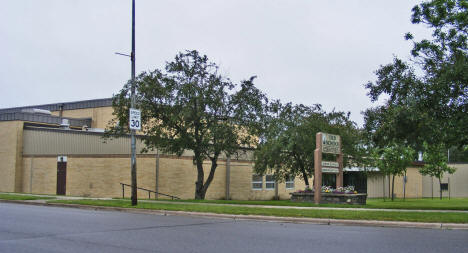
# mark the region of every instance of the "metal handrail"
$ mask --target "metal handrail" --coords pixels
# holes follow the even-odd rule
[[[173,200],[176,199],[180,199],[179,197],[162,193],[161,193],[151,190],[143,188],[137,187],[137,189],[143,190],[148,192],[148,199],[151,199],[151,193],[154,193],[156,199],[156,196],[161,195],[169,197]],[[131,187],[131,185],[123,183],[120,183],[122,187],[122,198],[124,198],[125,194],[125,186]]]

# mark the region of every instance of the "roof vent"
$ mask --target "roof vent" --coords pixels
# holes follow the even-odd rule
[[[88,128],[87,132],[88,130],[88,132],[103,133],[105,132],[105,129],[97,128]]]
[[[69,120],[67,119],[62,119],[60,126],[61,129],[70,129],[70,127]]]
[[[38,114],[42,114],[51,115],[51,111],[49,110],[40,109],[34,108],[24,108],[26,109],[22,109],[21,112],[26,113]]]

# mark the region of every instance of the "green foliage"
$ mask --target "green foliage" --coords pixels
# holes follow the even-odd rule
[[[380,146],[393,141],[411,144],[415,146],[420,145],[423,140],[432,144],[445,143],[449,145],[462,146],[468,144],[468,80],[467,35],[468,11],[468,4],[466,0],[435,0],[419,4],[413,8],[412,20],[413,24],[423,24],[433,30],[432,40],[424,39],[416,42],[412,34],[406,34],[404,39],[413,40],[412,59],[413,65],[396,58],[393,63],[383,66],[376,71],[377,81],[366,84],[371,100],[376,101],[383,93],[390,97],[384,106],[371,109],[365,112],[366,122],[366,130],[371,134],[378,132],[373,138]]]
[[[217,65],[209,61],[206,55],[201,55],[196,51],[188,51],[184,53],[179,53],[172,62],[167,62],[165,71],[157,70],[150,72],[144,72],[137,77],[135,82],[137,107],[141,110],[143,139],[146,145],[145,150],[152,149],[158,149],[166,153],[182,155],[185,150],[190,150],[194,152],[194,163],[197,167],[197,176],[195,198],[203,198],[214,176],[218,158],[224,153],[228,155],[235,155],[241,147],[251,147],[257,143],[256,137],[261,129],[261,120],[266,99],[264,95],[253,85],[254,77],[244,81],[237,85],[218,73]],[[115,116],[119,121],[119,126],[113,127],[110,132],[114,134],[121,134],[127,131],[128,114],[131,86],[129,82],[114,98],[113,103]],[[208,159],[212,162],[210,172],[205,182],[203,166],[203,161]]]
[[[433,136],[430,140],[436,142],[441,142],[444,134],[440,125],[439,122],[433,122],[426,111],[419,111],[413,102],[402,105],[385,105],[367,109],[364,113],[364,129],[368,142],[379,148],[382,148],[395,142],[407,143],[413,147],[420,150],[422,148],[422,144],[429,135],[434,132],[441,132],[441,134]]]
[[[316,133],[321,132],[340,135],[342,140],[342,149],[345,154],[344,161],[345,167],[349,162],[348,155],[352,156],[357,153],[357,144],[360,139],[358,130],[354,122],[349,119],[349,115],[342,112],[335,112],[327,113],[322,110],[320,105],[308,106],[302,105],[282,104],[278,100],[270,105],[270,116],[268,119],[265,133],[262,137],[259,145],[254,154],[255,162],[255,171],[259,174],[264,174],[270,171],[274,173],[276,179],[280,181],[285,179],[289,176],[301,176],[309,186],[308,179],[313,175],[314,165],[314,151],[316,147]],[[325,155],[325,159],[334,159]]]
[[[398,176],[402,176],[405,174],[407,167],[411,165],[414,160],[415,153],[412,148],[397,144],[394,144],[381,149],[376,149],[375,155],[376,167],[380,169],[384,174]]]
[[[449,150],[449,156],[448,163],[468,163],[468,146],[467,146],[463,148],[453,147],[452,146]]]
[[[456,169],[448,166],[447,161],[447,156],[446,154],[447,150],[446,146],[441,144],[437,145],[429,145],[425,142],[424,147],[425,147],[424,158],[425,163],[424,167],[419,170],[422,175],[428,175],[432,177],[436,177],[439,181],[440,186],[442,178],[445,173],[453,174],[456,170]],[[442,190],[440,187],[440,199],[442,199]]]
[[[442,178],[444,173],[453,174],[456,169],[448,166],[447,161],[447,154],[446,156],[447,148],[443,145],[429,145],[425,142],[425,151],[423,155],[425,164],[423,168],[420,169],[420,173],[424,175],[428,175],[440,179]]]
[[[392,185],[391,190],[392,196],[391,195],[392,202],[394,199],[394,186],[395,176],[401,176],[406,175],[407,167],[411,165],[414,160],[415,152],[412,148],[399,144],[394,143],[383,148],[378,149],[374,149],[374,159],[376,167],[379,168],[382,173],[392,176]]]

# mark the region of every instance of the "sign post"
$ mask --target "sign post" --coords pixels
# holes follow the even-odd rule
[[[321,200],[322,173],[327,173],[336,174],[336,187],[343,187],[343,155],[341,151],[341,140],[340,136],[320,132],[316,134],[316,148],[314,152],[314,203],[319,204]],[[336,161],[322,161],[322,153],[327,153],[337,155]]]
[[[131,129],[131,189],[131,202],[132,206],[137,205],[137,178],[136,157],[136,153],[135,149],[136,149],[135,129]],[[135,108],[135,0],[132,0],[132,40],[131,63],[131,108]]]
[[[320,132],[316,134],[316,148],[314,152],[314,200],[315,204],[320,204],[321,196],[322,174],[322,165],[321,167],[322,159],[322,133]]]

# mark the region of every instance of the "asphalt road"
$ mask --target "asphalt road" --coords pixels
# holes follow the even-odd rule
[[[301,224],[188,217],[184,216],[170,216],[102,211],[95,211],[79,209],[0,203],[0,252],[118,252],[220,252],[224,253],[237,252],[344,252],[348,253],[355,252],[426,252],[468,252],[468,230],[449,230],[369,227]]]

